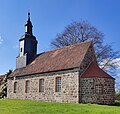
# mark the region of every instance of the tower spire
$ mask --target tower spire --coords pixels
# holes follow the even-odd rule
[[[31,22],[30,19],[30,12],[28,10],[28,19],[26,25],[25,23],[26,31],[25,33],[28,34],[32,35],[32,27],[33,27]]]
[[[33,60],[37,53],[37,42],[36,38],[32,33],[32,24],[30,18],[30,12],[28,12],[27,19],[27,21],[25,25],[26,29],[25,34],[21,36],[21,38],[19,40],[20,46],[19,46],[20,48],[19,55],[16,59],[16,68],[21,68],[27,66],[30,62],[31,64],[32,59]]]

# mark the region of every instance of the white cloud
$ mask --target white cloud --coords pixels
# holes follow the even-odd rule
[[[117,67],[120,71],[120,58],[116,58],[118,59],[114,59],[113,62],[116,62],[117,66]]]
[[[113,59],[113,60],[109,62],[109,64],[113,64],[118,68],[116,69],[120,70],[120,58],[115,58],[117,59]],[[104,61],[100,63],[100,67],[102,68],[109,60],[110,59],[108,59],[104,60]],[[109,66],[105,68],[107,69],[104,70],[109,70],[110,67]]]
[[[0,44],[2,44],[4,40],[3,39],[0,35]]]

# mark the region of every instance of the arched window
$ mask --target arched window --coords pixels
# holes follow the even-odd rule
[[[17,91],[17,82],[14,82],[14,93],[18,92]]]
[[[103,85],[101,84],[97,84],[95,87],[95,93],[100,95],[103,94]]]
[[[30,92],[30,82],[31,81],[27,80],[25,86],[25,92],[28,93]]]

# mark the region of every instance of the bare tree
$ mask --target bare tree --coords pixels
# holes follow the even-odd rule
[[[119,57],[119,53],[118,52],[113,50],[112,47],[112,43],[111,45],[107,44],[104,44],[103,40],[104,38],[104,34],[97,29],[96,27],[92,26],[89,22],[85,21],[80,21],[82,22],[74,22],[68,25],[62,33],[57,34],[56,38],[51,42],[52,49],[53,48],[60,48],[74,44],[87,41],[91,40],[93,41],[96,54],[97,60],[99,64],[99,65],[103,70],[108,71],[113,75],[115,72],[115,68],[116,70],[117,66],[115,59]]]

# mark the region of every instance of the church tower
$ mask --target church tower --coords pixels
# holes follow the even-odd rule
[[[19,39],[19,54],[17,58],[16,59],[16,68],[20,68],[24,67],[30,63],[33,59],[37,53],[37,42],[36,38],[33,34],[32,31],[32,27],[33,27],[31,22],[30,19],[30,13],[28,13],[28,19],[26,24],[25,25],[26,30],[24,35],[20,37],[22,38]]]

